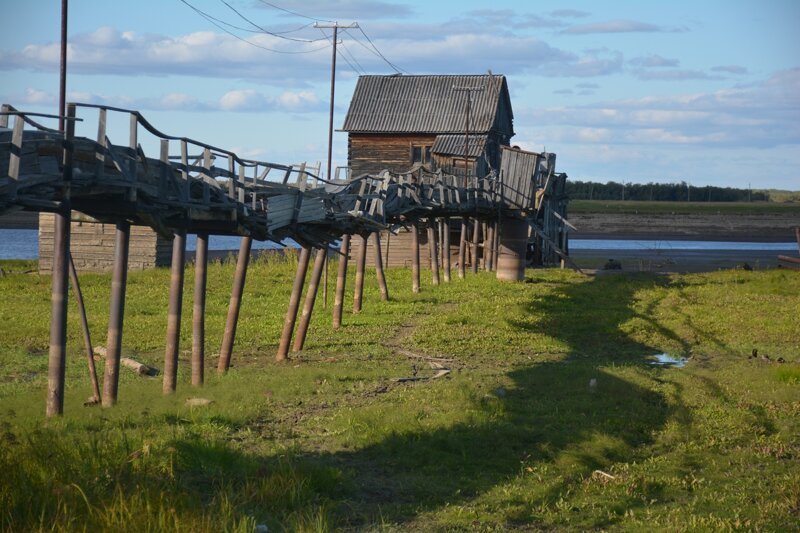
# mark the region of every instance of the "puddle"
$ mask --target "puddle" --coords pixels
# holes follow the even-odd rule
[[[673,357],[666,353],[662,353],[654,355],[646,356],[650,363],[649,364],[667,367],[681,368],[685,366],[688,361],[688,358],[678,357]]]

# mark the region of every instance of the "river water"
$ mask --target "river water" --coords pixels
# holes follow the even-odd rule
[[[665,252],[676,250],[707,251],[754,251],[797,252],[797,244],[793,242],[732,242],[710,241],[659,240],[583,239],[572,238],[569,242],[570,250],[617,250]],[[38,229],[0,229],[0,259],[36,259],[38,255]],[[209,242],[209,250],[239,250],[240,236],[211,236]],[[271,242],[253,241],[253,249],[277,249],[281,248],[278,244]],[[187,235],[187,250],[192,251],[196,249],[196,235]],[[297,246],[295,242],[287,240],[284,245]]]

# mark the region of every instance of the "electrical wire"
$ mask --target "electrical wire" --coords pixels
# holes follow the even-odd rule
[[[287,40],[307,43],[320,41],[321,39],[312,40],[292,37],[288,37],[282,34],[275,33],[268,30],[257,24],[243,14],[235,8],[228,2],[225,0],[220,0],[220,1],[242,19],[254,27],[260,30],[264,33],[272,36]]]
[[[197,13],[209,22],[221,30],[235,38],[247,44],[270,52],[294,55],[299,54],[312,53],[327,48],[327,44],[324,46],[310,50],[296,51],[279,50],[263,46],[243,38],[224,27],[214,20],[214,18],[209,16],[195,7],[186,0],[179,0]]]
[[[293,15],[310,20],[320,22],[334,22],[326,19],[321,19],[312,17],[298,13],[282,7],[276,5],[266,1],[267,0],[258,0],[262,3],[274,9],[282,11],[289,14]]]
[[[354,66],[342,52],[337,48],[337,52],[340,57],[349,65],[351,69],[358,74],[362,73]],[[333,47],[333,42],[332,37],[328,36],[320,27],[319,30],[331,44]]]
[[[398,74],[404,73],[409,74],[407,71],[402,71],[390,62],[378,51],[374,48],[369,47],[360,40],[352,33],[347,30],[345,30],[350,37],[357,43],[373,55],[383,60]]]
[[[358,28],[373,48],[378,55],[392,68],[398,73],[410,74],[410,73],[401,69],[396,66],[383,55],[370,38],[364,31],[362,27],[359,24]]]
[[[356,73],[366,75],[366,71],[363,67],[358,61],[352,53],[345,45],[344,41],[341,42],[341,47],[344,53],[346,53],[350,58],[360,70]]]

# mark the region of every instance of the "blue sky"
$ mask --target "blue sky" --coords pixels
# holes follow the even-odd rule
[[[527,149],[557,152],[559,169],[574,179],[636,182],[684,180],[696,186],[710,185],[800,189],[800,2],[793,0],[657,1],[498,1],[236,0],[216,0],[70,0],[68,100],[136,108],[165,133],[187,136],[240,152],[244,156],[281,163],[326,160],[330,64],[330,32],[307,26],[316,19],[360,22],[362,29],[343,32],[337,71],[335,127],[341,127],[358,73],[391,74],[395,67],[410,74],[496,73],[508,76],[517,134],[511,141]],[[60,2],[53,0],[3,1],[4,30],[0,35],[0,100],[24,109],[48,112],[57,111]],[[334,165],[346,165],[346,133],[334,133]],[[126,143],[123,121],[109,129],[112,142]],[[215,18],[237,38],[225,32],[194,11],[187,3]],[[366,35],[388,61],[375,54]],[[143,139],[144,150],[158,153]]]

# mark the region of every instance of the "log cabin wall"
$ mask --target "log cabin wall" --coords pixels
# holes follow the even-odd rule
[[[350,176],[355,177],[365,173],[376,174],[387,169],[393,172],[405,172],[414,164],[414,147],[422,148],[422,157],[425,157],[425,149],[433,146],[436,136],[435,134],[386,134],[350,133],[348,144],[348,158],[350,169]]]
[[[77,271],[111,271],[114,263],[115,243],[115,225],[92,222],[77,221],[73,220],[71,224],[70,246]],[[172,243],[145,226],[131,226],[131,233],[129,249],[129,270],[140,270],[160,266],[169,266],[171,259]],[[52,271],[54,236],[54,216],[49,213],[41,213],[39,221],[39,273],[48,274]]]

